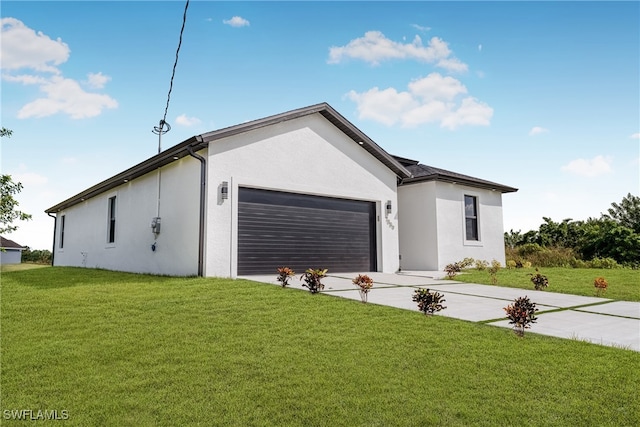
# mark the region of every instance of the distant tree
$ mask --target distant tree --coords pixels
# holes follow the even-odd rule
[[[509,232],[505,232],[504,235],[504,241],[506,246],[512,249],[519,245],[522,242],[523,238],[521,232],[521,230],[515,231],[512,228]]]
[[[608,214],[603,214],[603,217],[612,219],[618,222],[622,225],[631,229],[636,233],[640,234],[640,197],[629,194],[621,200],[620,204],[612,203],[612,207],[608,209]]]
[[[614,220],[603,217],[599,219],[589,218],[583,225],[583,233],[576,248],[584,259],[603,258],[613,258],[620,264],[636,265],[640,260],[640,234],[636,233],[631,229]]]
[[[565,219],[558,224],[547,217],[543,217],[544,223],[540,225],[539,232],[539,239],[538,243],[543,246],[552,246],[570,248],[575,247],[582,232],[582,221],[574,221],[570,218]]]
[[[26,221],[31,219],[31,215],[25,213],[17,209],[19,204],[14,196],[21,192],[23,187],[21,183],[13,181],[10,175],[3,173],[0,177],[0,234],[10,233],[19,227],[12,225],[16,220]],[[11,137],[12,131],[3,127],[0,130],[0,137]]]

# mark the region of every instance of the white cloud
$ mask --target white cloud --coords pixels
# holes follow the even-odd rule
[[[70,53],[69,46],[59,39],[55,41],[41,32],[36,32],[15,18],[2,18],[2,35],[1,52],[3,73],[1,78],[7,82],[38,86],[45,96],[25,104],[16,114],[20,119],[45,117],[60,113],[66,114],[75,119],[79,119],[98,116],[106,108],[116,108],[119,103],[108,95],[88,92],[83,89],[78,81],[64,77],[56,66],[68,61]],[[100,73],[89,73],[84,83],[88,88],[101,89],[111,78]],[[27,74],[11,74],[20,69],[29,69]]]
[[[0,57],[3,59],[1,65],[3,70],[14,70],[26,68],[42,72],[60,73],[56,66],[68,61],[70,52],[69,46],[60,39],[54,40],[40,32],[36,32],[17,19],[9,17],[0,19],[1,29]]]
[[[247,20],[239,16],[235,16],[230,19],[226,20],[222,20],[224,24],[229,25],[233,27],[240,27],[249,26],[250,22]]]
[[[458,80],[450,76],[444,77],[437,73],[432,73],[425,78],[417,79],[410,82],[408,86],[411,93],[425,100],[433,100],[437,99],[448,100],[452,100],[458,95],[467,93],[466,87]]]
[[[186,114],[182,114],[176,118],[176,124],[184,126],[190,126],[195,125],[201,123],[201,120],[195,117],[187,117]]]
[[[394,59],[412,59],[435,64],[437,66],[452,71],[462,72],[467,71],[468,66],[453,56],[448,44],[438,37],[431,38],[426,47],[422,43],[422,39],[416,35],[411,43],[401,43],[393,41],[387,38],[380,31],[367,31],[364,36],[350,41],[347,45],[339,47],[334,46],[329,49],[329,58],[327,62],[331,64],[340,62],[348,58],[359,59],[376,66],[382,61]]]
[[[493,108],[473,97],[469,96],[459,99],[463,95],[467,94],[467,89],[460,81],[451,77],[444,77],[438,73],[432,73],[425,77],[411,81],[408,85],[408,91],[399,92],[394,88],[380,89],[375,87],[365,92],[359,93],[352,90],[347,94],[348,98],[357,104],[359,118],[374,120],[388,126],[399,124],[404,127],[412,127],[426,123],[439,123],[441,127],[453,130],[464,125],[489,125],[493,114]]]
[[[629,136],[631,137],[629,138],[634,139],[640,139],[640,133],[635,133]]]
[[[113,109],[118,106],[117,101],[105,94],[100,94],[87,92],[82,89],[77,81],[58,76],[54,76],[47,82],[41,85],[40,90],[46,94],[46,97],[37,99],[23,106],[18,112],[18,118],[24,119],[33,117],[37,118],[50,116],[59,113],[63,113],[68,115],[74,119],[80,119],[99,116],[105,108]]]
[[[613,159],[609,156],[598,155],[592,159],[582,159],[582,158],[570,161],[567,165],[561,167],[562,170],[581,176],[590,177],[594,177],[612,172],[611,165]]]
[[[87,76],[87,81],[86,83],[89,87],[99,89],[103,88],[107,82],[111,80],[111,77],[104,75],[100,72],[98,73],[89,73]]]
[[[418,24],[412,24],[412,27],[418,30],[423,32],[427,32],[431,30],[431,27],[426,26],[422,26]]]
[[[550,131],[549,130],[545,128],[537,126],[535,126],[528,132],[529,136],[534,136],[542,133],[546,133]]]
[[[17,83],[21,83],[25,85],[36,84],[44,84],[48,82],[48,79],[44,77],[33,75],[17,75],[3,74],[2,79],[9,82]]]
[[[402,92],[398,93],[395,88],[389,88],[382,91],[375,87],[366,92],[358,93],[352,90],[348,93],[347,97],[358,104],[359,117],[363,119],[371,119],[389,126],[401,121],[403,116],[420,105],[418,103],[409,92]]]

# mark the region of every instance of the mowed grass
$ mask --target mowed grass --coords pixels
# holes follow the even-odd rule
[[[432,425],[455,426],[635,426],[640,424],[640,352],[530,334],[520,339],[510,330],[334,297],[240,280],[159,277],[83,269],[57,267],[3,273],[1,295],[1,410],[67,410],[69,419],[59,424],[83,426],[419,426]],[[25,425],[3,417],[2,425]]]
[[[596,290],[594,286],[594,280],[598,277],[604,277],[608,283],[608,290],[600,296],[616,300],[640,301],[640,270],[626,269],[588,269],[558,268],[539,268],[539,273],[548,277],[549,285],[545,291],[587,296],[596,296]],[[535,268],[503,269],[497,272],[498,286],[510,287],[526,289],[535,289],[530,276],[536,273]],[[492,284],[490,274],[486,271],[479,271],[475,269],[469,269],[456,276],[454,280],[470,283]]]

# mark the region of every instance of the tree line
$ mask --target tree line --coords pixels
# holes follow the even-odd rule
[[[557,222],[547,217],[543,217],[543,222],[538,229],[525,232],[511,230],[505,233],[505,245],[508,253],[522,256],[528,253],[551,248],[558,249],[568,255],[573,256],[578,260],[589,261],[596,259],[607,259],[614,260],[619,264],[636,268],[640,268],[640,198],[630,193],[619,203],[612,203],[606,214],[601,214],[600,218],[589,218],[584,221],[575,221],[570,218]]]

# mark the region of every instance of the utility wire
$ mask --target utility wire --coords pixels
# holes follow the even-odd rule
[[[166,133],[171,130],[171,126],[166,122],[174,78],[179,56],[179,52],[181,47],[183,34],[186,22],[187,16],[187,12],[189,4],[189,0],[187,0],[185,6],[183,17],[182,26],[180,31],[179,40],[176,52],[175,57],[169,88],[166,105],[164,113],[163,119],[161,119],[158,126],[154,127],[152,132],[159,136],[158,154],[161,150],[161,135]]]

